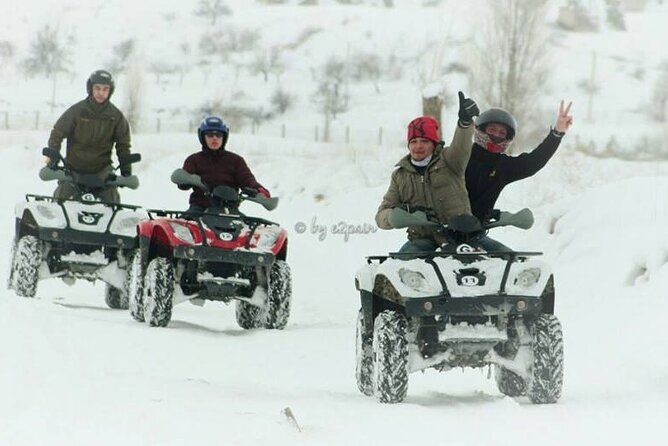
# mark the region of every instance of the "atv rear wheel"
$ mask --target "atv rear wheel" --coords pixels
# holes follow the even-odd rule
[[[19,239],[15,249],[12,261],[12,273],[11,271],[12,287],[18,296],[31,298],[35,296],[39,277],[39,267],[42,261],[41,243],[35,236],[27,235]]]
[[[518,397],[525,394],[526,390],[526,383],[524,379],[517,374],[499,365],[495,365],[494,370],[495,379],[500,392],[510,397]]]
[[[362,309],[360,309],[357,317],[356,338],[356,380],[358,388],[364,395],[373,396],[373,336],[368,333]]]
[[[145,271],[145,261],[140,250],[137,250],[133,256],[128,266],[128,273],[126,277],[127,282],[126,287],[128,298],[128,307],[131,315],[137,322],[144,322],[143,286]]]
[[[244,329],[251,329],[259,327],[262,325],[260,320],[261,312],[261,308],[241,300],[237,300],[236,305],[236,319],[239,326]]]
[[[373,335],[373,387],[374,393],[380,402],[387,403],[397,403],[403,401],[407,394],[408,380],[408,348],[406,336],[407,321],[403,315],[391,310],[385,310],[375,317]]]
[[[272,266],[269,275],[268,294],[266,304],[265,315],[263,323],[265,328],[270,329],[283,329],[287,324],[290,314],[292,288],[291,279],[291,271],[289,266],[284,260],[276,260]]]
[[[560,398],[563,384],[563,337],[561,325],[556,316],[548,314],[542,314],[529,324],[529,330],[531,337],[533,358],[530,377],[527,392],[529,399],[536,404],[547,404],[554,403]]]
[[[162,257],[156,257],[149,263],[145,277],[143,298],[144,308],[144,317],[147,323],[151,326],[166,327],[171,320],[173,304],[174,284],[174,271],[173,266],[169,259]]]
[[[106,283],[105,290],[105,302],[109,308],[116,309],[128,309],[128,302],[127,295],[120,289]]]

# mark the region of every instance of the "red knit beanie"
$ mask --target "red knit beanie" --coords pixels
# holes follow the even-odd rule
[[[437,144],[440,142],[439,133],[439,124],[435,119],[429,116],[420,116],[411,121],[408,126],[407,137],[408,143],[412,139],[418,137],[425,138],[430,140]]]

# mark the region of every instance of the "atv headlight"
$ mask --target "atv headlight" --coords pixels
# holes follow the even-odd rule
[[[529,268],[520,272],[516,277],[514,284],[525,289],[533,286],[537,283],[540,278],[541,274],[541,270],[538,268]]]
[[[426,291],[428,288],[428,284],[426,279],[422,273],[404,268],[400,268],[398,271],[398,274],[402,283],[413,289],[417,291]]]
[[[259,237],[257,241],[256,246],[258,249],[271,250],[277,239],[280,233],[280,229],[277,227],[273,227],[270,226],[262,228]]]
[[[181,240],[190,243],[194,243],[195,241],[190,230],[185,226],[174,222],[170,222],[170,225],[173,231],[175,236]]]
[[[53,212],[53,211],[46,206],[42,205],[37,205],[36,208],[39,214],[45,218],[50,220],[51,219],[55,218],[56,215]]]

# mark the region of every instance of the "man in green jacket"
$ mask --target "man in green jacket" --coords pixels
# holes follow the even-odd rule
[[[470,156],[474,132],[473,117],[480,114],[476,103],[459,91],[459,119],[450,147],[444,148],[439,136],[439,126],[436,120],[428,116],[417,117],[409,124],[407,136],[409,153],[397,163],[397,169],[392,173],[390,185],[376,214],[376,222],[381,229],[393,229],[388,218],[391,209],[398,206],[432,209],[440,222],[445,223],[452,217],[463,214],[472,214],[465,184],[465,171]],[[408,241],[401,247],[400,252],[413,252],[432,251],[446,241],[441,236],[430,229],[422,227],[408,227]]]
[[[113,173],[111,155],[114,144],[118,158],[121,163],[121,175],[126,176],[131,175],[131,164],[123,164],[122,160],[130,154],[130,130],[128,122],[120,110],[110,102],[115,86],[112,75],[106,70],[96,70],[89,77],[86,84],[88,94],[87,98],[71,106],[56,122],[50,134],[48,147],[60,150],[62,140],[67,138],[65,164],[72,172],[84,174],[94,174],[104,179]],[[70,183],[60,181],[54,193],[55,198],[69,198],[76,192]],[[118,203],[120,199],[116,187],[103,192],[100,198],[104,201]]]

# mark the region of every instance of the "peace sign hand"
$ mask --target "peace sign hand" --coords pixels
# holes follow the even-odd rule
[[[564,108],[564,101],[561,99],[559,111],[556,123],[554,128],[557,132],[566,133],[572,124],[573,122],[573,116],[569,113],[572,105],[572,101],[568,103],[568,105]]]

